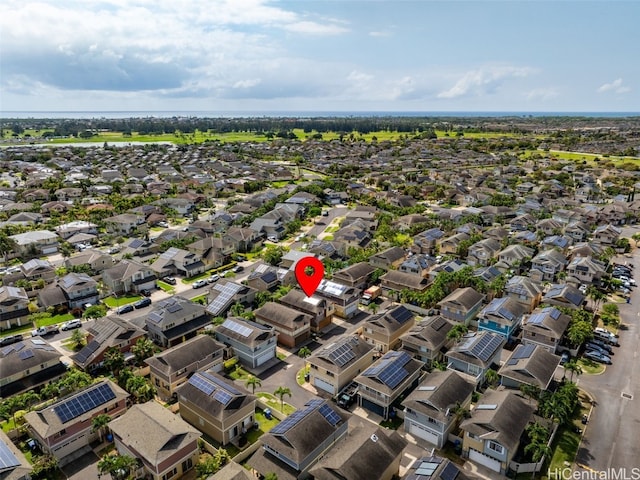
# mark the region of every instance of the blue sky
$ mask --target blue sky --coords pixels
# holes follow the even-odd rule
[[[640,111],[640,27],[640,1],[546,1],[314,0],[279,1],[265,0],[85,0],[29,1],[5,0],[0,18],[0,114],[5,111],[295,111]]]

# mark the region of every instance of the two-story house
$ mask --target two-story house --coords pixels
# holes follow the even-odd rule
[[[441,316],[434,316],[425,318],[411,328],[408,332],[401,336],[400,340],[402,345],[401,349],[408,352],[428,367],[431,367],[434,362],[442,360],[444,350],[448,344],[447,334],[451,329],[453,325]]]
[[[38,303],[42,308],[65,306],[69,309],[84,308],[88,305],[96,305],[99,300],[99,293],[97,289],[97,283],[94,279],[85,273],[71,273],[67,274],[56,282],[46,287],[38,293]]]
[[[528,313],[532,312],[540,302],[542,298],[542,286],[529,278],[528,277],[516,275],[508,279],[508,280],[505,286],[505,295],[514,299],[523,305]]]
[[[250,369],[259,367],[276,357],[277,333],[274,328],[236,317],[228,317],[222,324],[215,328],[215,335],[217,340],[226,346],[232,348],[234,354],[238,359],[241,364]]]
[[[181,418],[222,445],[235,441],[253,427],[255,420],[256,397],[244,388],[218,374],[216,368],[198,370],[184,383],[177,390]]]
[[[509,268],[518,268],[532,258],[534,254],[534,249],[520,244],[511,244],[498,253],[498,259],[500,263],[505,265]]]
[[[442,317],[455,323],[462,323],[468,326],[476,316],[482,306],[482,304],[485,296],[470,287],[458,288],[438,303]]]
[[[397,270],[406,273],[419,275],[423,277],[427,277],[430,271],[437,263],[436,259],[430,255],[422,254],[414,254],[401,263]]]
[[[394,305],[389,310],[373,315],[368,318],[363,327],[363,331],[362,336],[365,341],[374,347],[376,351],[383,353],[396,348],[400,343],[401,336],[407,333],[411,328],[415,326],[415,315],[403,305]]]
[[[107,414],[114,419],[125,413],[127,400],[129,394],[110,380],[102,380],[57,401],[39,410],[29,412],[24,416],[30,434],[42,450],[56,458],[59,465],[63,466],[77,458],[79,454],[73,455],[80,450],[87,452],[91,451],[90,443],[98,439],[99,433],[92,428],[92,418],[102,414]],[[148,435],[147,431],[140,426],[140,430]],[[161,405],[157,404],[160,409],[165,410]]]
[[[247,461],[247,465],[260,475],[265,476],[269,473],[275,473],[278,479],[289,480],[308,478],[308,472],[322,456],[326,452],[347,433],[349,422],[350,414],[334,407],[330,404],[321,399],[312,399],[302,408],[289,415],[285,421],[281,422],[261,437],[262,447]]]
[[[486,330],[504,336],[507,343],[511,340],[516,332],[520,327],[523,316],[526,311],[525,307],[520,303],[510,297],[505,297],[495,298],[485,307],[481,311],[478,316],[478,331]]]
[[[141,215],[129,213],[124,213],[108,217],[104,219],[105,225],[108,232],[115,235],[125,235],[129,236],[140,229],[145,221],[144,215]]]
[[[274,328],[278,333],[278,343],[287,347],[293,348],[298,346],[310,337],[311,316],[278,303],[274,302],[268,302],[254,311],[256,322],[264,324]]]
[[[406,352],[389,351],[354,379],[359,384],[358,393],[358,405],[372,412],[385,418],[389,418],[393,402],[406,391],[416,386],[421,376],[422,363],[414,359]]]
[[[459,247],[462,242],[470,240],[471,236],[467,233],[461,232],[445,238],[440,239],[438,244],[439,250],[440,255],[456,255]]]
[[[209,303],[206,308],[207,312],[214,317],[219,316],[223,316],[229,310],[231,306],[237,303],[243,305],[249,305],[253,303],[257,290],[249,286],[234,282],[226,278],[222,278],[215,283],[209,290],[207,297]]]
[[[559,273],[563,271],[567,263],[567,259],[565,255],[554,249],[550,249],[538,253],[532,260],[531,271],[530,269],[529,275],[532,279],[538,282],[553,282]]]
[[[6,286],[11,286],[16,285],[19,280],[26,280],[32,283],[32,285],[37,286],[40,280],[44,280],[44,282],[49,283],[53,282],[56,278],[56,270],[54,267],[49,261],[36,258],[28,261],[20,265],[18,271],[14,273],[6,273],[2,279],[2,284]]]
[[[145,363],[150,367],[150,380],[155,387],[158,395],[163,401],[167,401],[175,397],[177,388],[186,382],[190,375],[197,370],[209,369],[217,373],[223,369],[224,351],[226,347],[207,335],[199,335],[193,338],[146,359]]]
[[[558,347],[571,319],[569,315],[564,314],[555,307],[546,307],[535,311],[529,316],[524,318],[522,340],[524,344],[531,344],[540,346],[546,349],[552,353],[558,352]]]
[[[0,351],[0,397],[5,399],[15,394],[30,390],[57,379],[66,372],[66,367],[61,361],[61,354],[52,346],[40,337],[32,337],[4,347]]]
[[[375,351],[372,346],[357,336],[344,336],[335,341],[322,347],[306,360],[310,367],[309,374],[309,382],[317,388],[332,395],[336,395],[359,374],[373,363]]]
[[[360,298],[361,290],[357,288],[348,286],[329,280],[323,279],[317,289],[314,295],[325,299],[332,303],[334,308],[334,314],[344,319],[349,319],[357,315],[359,311],[358,307]]]
[[[360,262],[333,273],[332,280],[347,286],[359,289],[364,290],[370,286],[370,280],[373,273],[375,272],[376,268],[369,263],[364,262]]]
[[[123,416],[110,422],[109,427],[114,437],[115,446],[119,455],[126,455],[139,460],[142,466],[136,473],[136,478],[149,478],[156,480],[179,479],[193,468],[197,464],[199,456],[198,440],[201,436],[200,432],[171,411],[155,401],[140,404],[133,405]]]
[[[480,265],[481,266],[486,266],[496,257],[501,248],[501,243],[495,239],[491,238],[487,238],[477,242],[470,246],[468,250],[467,263],[472,266]]]
[[[335,305],[324,298],[314,296],[308,297],[301,291],[297,289],[292,289],[285,295],[278,300],[281,304],[310,316],[310,327],[311,331],[318,333],[329,326],[331,323]]]
[[[575,256],[569,263],[567,267],[567,274],[574,278],[581,284],[598,284],[605,273],[607,268],[604,263],[589,256]]]
[[[92,273],[97,274],[101,274],[101,272],[114,266],[114,262],[113,257],[109,254],[104,253],[98,250],[87,249],[65,259],[64,262],[66,268],[70,269],[77,266],[84,265],[88,265],[90,268]]]
[[[569,284],[552,284],[547,292],[543,296],[542,302],[549,305],[562,306],[574,309],[582,307],[582,306],[585,301],[585,295],[580,292],[577,288]]]
[[[210,323],[211,318],[203,306],[179,295],[176,295],[157,302],[150,312],[145,315],[145,322],[150,339],[162,347],[171,347],[195,336],[198,330]]]
[[[448,436],[453,430],[456,425],[456,417],[453,412],[459,408],[468,408],[475,388],[475,384],[455,371],[449,370],[444,371],[434,370],[423,379],[416,389],[407,396],[402,403],[405,415],[405,431],[410,434],[423,439],[441,449],[448,440]]]
[[[504,337],[487,331],[480,332],[471,332],[462,337],[459,342],[455,345],[445,354],[448,363],[447,368],[460,372],[471,377],[478,387],[483,383],[487,370],[494,364],[499,364],[501,352],[505,342]]]
[[[0,470],[3,480],[30,480],[33,467],[19,448],[15,445],[4,431],[0,430],[0,455],[2,459],[2,465]]]
[[[122,260],[111,268],[103,270],[102,275],[102,279],[105,286],[116,295],[128,293],[138,293],[155,288],[157,277],[154,271],[147,266],[139,262],[132,260]]]
[[[444,237],[444,232],[438,228],[431,228],[414,236],[411,250],[415,253],[428,254],[430,255],[435,254],[435,248],[437,245],[438,241]]]
[[[30,313],[28,308],[29,302],[28,296],[23,287],[2,286],[0,289],[0,329],[9,329],[16,326],[28,325],[30,322],[29,317]]]
[[[593,241],[600,244],[610,246],[614,245],[619,238],[622,232],[621,229],[610,224],[598,226],[593,233]]]
[[[396,246],[395,246],[373,255],[369,259],[369,263],[376,268],[381,268],[385,270],[397,269],[401,263],[405,260],[407,255],[404,249]]]
[[[187,250],[171,247],[157,258],[150,266],[150,267],[160,279],[170,275],[180,274],[186,277],[192,277],[204,273],[206,267],[202,261],[200,256]]]
[[[48,255],[56,253],[59,245],[60,237],[56,234],[47,230],[37,230],[9,236],[15,243],[16,247],[16,251],[8,253],[7,258],[29,258]]]
[[[399,300],[400,295],[403,290],[410,290],[421,293],[425,292],[430,284],[430,280],[419,274],[414,273],[410,273],[394,270],[390,270],[380,277],[380,285],[385,295],[394,299]]]
[[[501,385],[507,388],[519,389],[523,385],[533,386],[537,388],[541,391],[547,390],[553,379],[556,369],[560,362],[560,357],[550,352],[543,347],[538,345],[529,343],[529,344],[519,344],[498,371],[501,378]]]
[[[75,235],[80,234],[96,235],[98,232],[98,226],[91,222],[78,220],[70,222],[55,227],[55,231],[62,239],[67,240]]]
[[[533,416],[536,406],[528,402],[513,392],[508,390],[496,391],[488,389],[473,410],[470,417],[462,422],[461,428],[464,432],[462,447],[462,455],[471,461],[503,475],[507,470],[510,462],[517,451],[522,435],[527,425],[533,420]]]

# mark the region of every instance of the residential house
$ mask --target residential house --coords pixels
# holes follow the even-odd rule
[[[156,255],[160,251],[160,247],[158,243],[139,238],[131,238],[123,243],[121,250],[121,257],[133,257],[139,259],[144,259]]]
[[[263,242],[262,236],[257,232],[249,228],[239,227],[231,227],[224,233],[224,239],[228,244],[232,245],[235,251],[242,253],[251,251],[262,246]],[[226,248],[226,242],[224,247]]]
[[[273,291],[281,284],[277,274],[278,268],[264,264],[260,264],[250,273],[246,280],[247,285],[258,291]]]
[[[522,340],[523,343],[537,345],[545,348],[552,353],[558,352],[558,347],[565,332],[571,320],[570,316],[563,313],[555,307],[547,307],[535,311],[529,316],[524,318]]]
[[[510,226],[511,230],[516,231],[522,231],[531,229],[535,228],[536,223],[536,219],[530,214],[524,214],[518,216],[512,220],[511,219]]]
[[[239,464],[233,461],[230,461],[214,474],[207,477],[207,480],[255,480],[255,476],[251,474],[248,470]]]
[[[280,262],[279,267],[287,269],[294,270],[296,265],[298,261],[302,259],[310,256],[308,253],[300,250],[293,249],[284,253]]]
[[[316,351],[312,356],[306,359],[310,367],[309,373],[310,377],[309,382],[318,389],[335,396],[359,374],[373,363],[375,352],[374,348],[358,336],[344,336]]]
[[[350,319],[359,313],[358,307],[361,296],[361,290],[357,288],[351,287],[329,280],[323,279],[316,290],[314,296],[322,298],[333,304],[334,314],[344,319]]]
[[[542,302],[551,305],[563,306],[574,309],[582,307],[585,302],[585,295],[580,292],[576,287],[568,284],[552,284],[543,297]]]
[[[353,210],[348,210],[341,226],[348,226],[356,223],[363,224],[370,231],[376,231],[378,225],[377,214],[377,209],[374,207],[362,206],[358,206]]]
[[[17,248],[16,251],[7,253],[7,258],[27,258],[44,256],[56,253],[59,245],[60,237],[56,234],[47,230],[35,230],[19,234],[11,235],[8,237],[15,242]]]
[[[621,229],[610,224],[602,225],[597,227],[593,233],[593,241],[602,245],[613,246],[620,237],[622,232]]]
[[[248,286],[237,283],[223,277],[215,283],[209,290],[207,297],[209,302],[206,308],[207,312],[214,317],[225,315],[232,305],[237,304],[248,306],[254,302],[257,290]]]
[[[400,337],[408,332],[411,328],[415,326],[415,315],[403,305],[395,305],[388,310],[371,316],[367,319],[363,327],[362,337],[368,343],[374,346],[375,350],[379,352],[385,353],[396,348],[400,343]]]
[[[52,346],[44,340],[38,337],[24,339],[20,342],[3,347],[0,351],[0,397],[5,399],[13,395],[30,390],[57,379],[66,372],[67,368],[61,361],[61,354]]]
[[[155,273],[151,268],[139,262],[132,260],[122,260],[115,265],[102,271],[102,280],[105,286],[112,292],[117,295],[129,293],[138,293],[155,288],[157,277]]]
[[[538,253],[532,260],[531,271],[530,269],[529,275],[533,280],[540,283],[545,282],[554,282],[559,273],[563,271],[568,262],[566,256],[560,252],[554,249],[550,249]]]
[[[354,379],[359,384],[358,393],[358,405],[386,419],[390,416],[393,403],[406,391],[415,387],[418,383],[421,375],[422,363],[414,359],[406,352],[389,351]]]
[[[376,268],[381,268],[385,270],[396,270],[406,258],[406,254],[405,250],[396,246],[373,255],[369,259],[369,263]]]
[[[455,345],[445,354],[448,364],[447,368],[460,372],[471,377],[477,386],[482,385],[487,371],[493,364],[499,364],[502,348],[506,342],[503,336],[486,331],[479,332],[471,332],[462,337],[459,342]]]
[[[560,251],[565,255],[573,242],[571,238],[567,236],[559,235],[553,235],[543,238],[540,244],[541,249],[545,249],[554,248]]]
[[[333,234],[333,242],[343,245],[344,249],[351,247],[366,247],[372,239],[371,233],[365,225],[361,222],[356,222],[346,226],[343,224],[341,228]]]
[[[333,273],[332,280],[347,286],[359,289],[364,290],[370,286],[370,281],[374,272],[377,269],[369,263],[364,262],[360,262],[340,270]]]
[[[467,263],[472,266],[478,265],[485,266],[491,263],[501,249],[501,243],[493,238],[487,238],[477,242],[468,248]]]
[[[96,369],[102,365],[106,351],[111,348],[116,348],[124,355],[125,361],[131,360],[134,356],[130,349],[136,344],[139,339],[145,337],[146,333],[143,329],[136,326],[132,323],[115,316],[109,316],[97,319],[89,326],[84,327],[87,331],[86,345],[79,351],[70,357],[75,365],[82,370],[89,371]]]
[[[394,223],[394,226],[401,230],[406,230],[413,227],[423,224],[427,224],[431,221],[430,218],[420,214],[409,214],[398,217]]]
[[[413,244],[411,249],[414,253],[418,253],[431,255],[435,254],[437,244],[445,235],[443,231],[438,228],[432,228],[418,234],[413,237]]]
[[[281,304],[273,302],[267,302],[261,307],[254,311],[257,322],[273,327],[278,333],[278,343],[289,348],[296,348],[310,337],[310,332],[311,316]]]
[[[483,308],[478,316],[478,331],[486,330],[504,336],[507,343],[511,341],[520,327],[523,316],[526,311],[526,307],[511,297],[505,296],[506,297],[495,298],[486,306]]]
[[[537,222],[536,227],[536,232],[542,232],[543,236],[548,236],[559,235],[562,231],[565,225],[561,222],[552,218],[547,218],[541,220]]]
[[[338,479],[361,480],[390,480],[398,478],[402,453],[408,442],[394,430],[384,429],[367,421],[352,416],[347,434],[331,448],[310,471],[312,477],[316,480],[334,480]]]
[[[380,285],[385,295],[396,300],[400,300],[400,295],[402,291],[407,289],[415,292],[422,293],[426,291],[431,282],[429,279],[417,274],[403,272],[395,270],[390,270],[380,277]]]
[[[509,278],[505,286],[505,294],[510,297],[516,300],[526,307],[528,313],[532,312],[540,302],[542,298],[542,286],[527,277],[517,275]]]
[[[402,405],[404,407],[405,421],[404,427],[406,432],[432,444],[440,450],[448,440],[449,435],[457,425],[456,409],[469,407],[476,384],[453,370],[440,371],[434,370],[425,377],[416,388],[403,400]]]
[[[125,235],[129,236],[144,229],[141,228],[145,221],[145,217],[142,215],[128,213],[124,213],[108,217],[104,219],[106,229],[108,233],[116,235]]]
[[[578,283],[583,284],[598,284],[603,276],[606,272],[607,268],[604,263],[589,256],[577,256],[572,259],[567,267],[567,274],[571,277],[575,278]]]
[[[234,242],[225,237],[206,237],[192,243],[187,246],[188,250],[196,255],[198,255],[204,264],[206,269],[217,268],[227,264],[232,254],[236,252]]]
[[[33,468],[31,463],[27,459],[20,449],[16,446],[5,432],[0,429],[0,454],[2,459],[2,463],[0,469],[2,480],[30,480]]]
[[[205,272],[205,265],[202,261],[199,255],[186,250],[180,249],[175,247],[171,247],[160,255],[149,267],[156,273],[159,278],[164,278],[165,276],[179,274],[188,277],[192,277],[201,274]]]
[[[532,404],[513,392],[508,390],[497,391],[488,389],[480,399],[478,405],[474,408],[470,417],[462,422],[461,428],[464,432],[462,447],[462,456],[473,462],[502,474],[506,473],[511,460],[517,451],[523,433],[526,427],[532,420],[536,406]]]
[[[443,353],[445,348],[449,342],[447,335],[453,325],[441,316],[434,316],[430,317],[426,317],[411,328],[408,332],[401,336],[401,349],[408,352],[428,367],[432,367],[433,363],[441,361],[443,357]]]
[[[150,312],[143,317],[150,339],[162,347],[170,347],[183,342],[195,336],[198,330],[210,323],[211,318],[203,306],[179,295],[175,295],[155,303]]]
[[[225,347],[208,335],[200,335],[147,358],[145,362],[150,368],[150,380],[155,387],[158,395],[164,402],[176,397],[176,389],[186,382],[190,375],[197,370],[209,369],[219,373],[223,368],[223,363]]]
[[[75,309],[84,309],[88,305],[96,305],[99,301],[99,293],[97,289],[97,283],[93,278],[86,274],[72,272],[59,279],[54,283],[41,290],[38,295],[38,303],[42,308],[65,306],[70,310]]]
[[[69,269],[82,265],[88,265],[93,274],[100,274],[105,270],[113,267],[115,263],[112,256],[109,254],[104,253],[98,250],[88,249],[83,251],[65,259],[64,262],[66,268]]]
[[[178,215],[182,216],[186,216],[190,215],[195,208],[195,204],[190,200],[186,198],[174,197],[167,197],[156,201],[151,204],[156,205],[163,207],[169,208],[175,210]]]
[[[199,456],[198,440],[201,436],[200,432],[159,403],[152,401],[146,403],[133,405],[126,413],[119,418],[110,422],[109,427],[114,437],[115,446],[119,455],[127,455],[139,460],[143,466],[135,477],[143,477],[155,480],[179,479],[197,464]]]
[[[527,262],[534,256],[534,249],[520,244],[511,244],[498,253],[498,262],[504,264],[508,269],[513,268],[517,270]]]
[[[308,470],[347,433],[350,414],[334,407],[321,399],[312,399],[302,408],[289,415],[287,421],[282,422],[261,437],[262,447],[248,460],[247,465],[261,476],[274,472],[279,480],[291,480],[308,478]]]
[[[310,316],[310,325],[311,331],[318,333],[329,326],[331,323],[334,310],[334,306],[332,302],[314,295],[309,297],[301,291],[297,289],[292,289],[285,295],[278,300],[281,304]]]
[[[49,261],[36,258],[34,258],[20,265],[18,271],[14,273],[6,273],[2,278],[2,284],[6,286],[11,286],[16,285],[19,280],[26,280],[32,283],[33,286],[38,286],[39,280],[43,280],[47,283],[50,283],[56,279],[56,271]]]
[[[207,369],[203,368],[196,372],[185,382],[179,387],[177,392],[180,408],[180,417],[200,431],[223,445],[233,442],[237,442],[240,437],[253,428],[255,421],[256,396],[232,381],[218,374],[218,370],[211,368]]]
[[[402,478],[404,480],[470,480],[472,479],[466,471],[463,472],[459,466],[449,459],[432,455],[428,457],[417,458],[408,468],[405,474]]]
[[[514,350],[498,372],[501,378],[501,384],[507,388],[520,389],[520,386],[527,385],[535,387],[542,391],[547,390],[553,380],[556,369],[560,362],[560,357],[550,352],[545,348],[541,346],[533,344],[520,344]]]
[[[564,234],[573,240],[573,242],[584,242],[588,237],[590,233],[590,229],[586,224],[581,221],[575,221],[570,223],[566,226],[564,230]]]
[[[9,329],[13,327],[26,325],[30,324],[29,298],[24,288],[8,286],[2,286],[0,289],[0,330]]]
[[[426,278],[428,276],[429,272],[437,263],[436,259],[430,255],[422,254],[413,254],[399,265],[398,271],[411,274],[416,274]]]
[[[468,326],[476,316],[480,309],[484,299],[484,295],[469,287],[464,288],[458,288],[438,303],[441,311],[441,315],[446,319],[456,323],[462,323]]]
[[[93,431],[92,419],[101,414],[108,414],[113,420],[125,413],[129,394],[113,382],[107,379],[91,385],[59,400],[39,410],[29,412],[24,416],[30,436],[37,442],[41,450],[55,457],[59,466],[63,466],[73,461],[83,454],[91,451],[90,444],[99,438],[99,432]],[[151,435],[148,430],[136,425],[144,435]],[[170,412],[155,402],[148,402],[156,405],[173,416]],[[115,420],[110,425],[114,424]]]
[[[236,317],[228,317],[222,324],[215,328],[215,336],[218,341],[233,349],[233,353],[238,359],[241,364],[250,369],[258,367],[275,358],[276,356],[277,334],[274,328],[263,325]]]
[[[98,232],[98,226],[93,223],[85,221],[77,220],[60,225],[55,227],[55,231],[62,239],[67,240],[75,235],[80,234],[96,235]]]
[[[55,197],[60,201],[66,202],[69,201],[74,202],[81,199],[84,195],[82,188],[67,187],[58,189],[54,193]]]
[[[440,239],[438,246],[439,248],[439,253],[442,255],[457,255],[458,249],[462,242],[470,240],[471,236],[467,233],[461,232],[445,238]]]

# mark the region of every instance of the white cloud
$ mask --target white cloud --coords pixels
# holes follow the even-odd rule
[[[535,71],[531,68],[525,67],[501,66],[488,66],[466,72],[463,76],[458,79],[453,86],[438,93],[437,97],[445,99],[455,98],[471,94],[478,95],[490,93],[496,89],[505,79],[519,77],[526,77]]]
[[[308,21],[300,21],[286,24],[284,27],[285,30],[297,33],[301,33],[315,35],[336,35],[348,32],[347,28],[334,24],[324,24]]]
[[[609,92],[613,92],[617,94],[621,94],[626,93],[632,90],[628,87],[623,85],[623,78],[619,78],[610,83],[606,83],[600,86],[597,90],[597,92],[602,93]]]
[[[369,31],[369,36],[376,37],[390,37],[392,36],[391,32],[385,31],[371,31],[370,33]]]
[[[536,88],[529,91],[526,95],[527,100],[532,101],[547,101],[555,98],[559,96],[559,93],[557,89],[553,87],[549,87],[545,88]]]

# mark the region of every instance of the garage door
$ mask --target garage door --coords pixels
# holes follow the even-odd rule
[[[53,254],[57,252],[57,246],[53,246],[55,247],[46,247],[42,248],[42,254],[45,255]]]
[[[335,392],[335,389],[333,385],[322,379],[317,377],[314,377],[314,386],[323,390],[331,394],[332,396]]]
[[[362,401],[362,407],[372,412],[384,417],[384,407],[383,407],[363,398]]]
[[[272,358],[275,358],[275,353],[273,350],[269,350],[261,355],[256,359],[256,366],[260,366],[268,361]]]
[[[438,440],[439,438],[438,436],[421,425],[409,421],[409,433],[425,440],[439,447],[440,447]]]
[[[469,449],[469,459],[494,471],[499,472],[501,471],[501,463],[498,461],[474,449]]]

